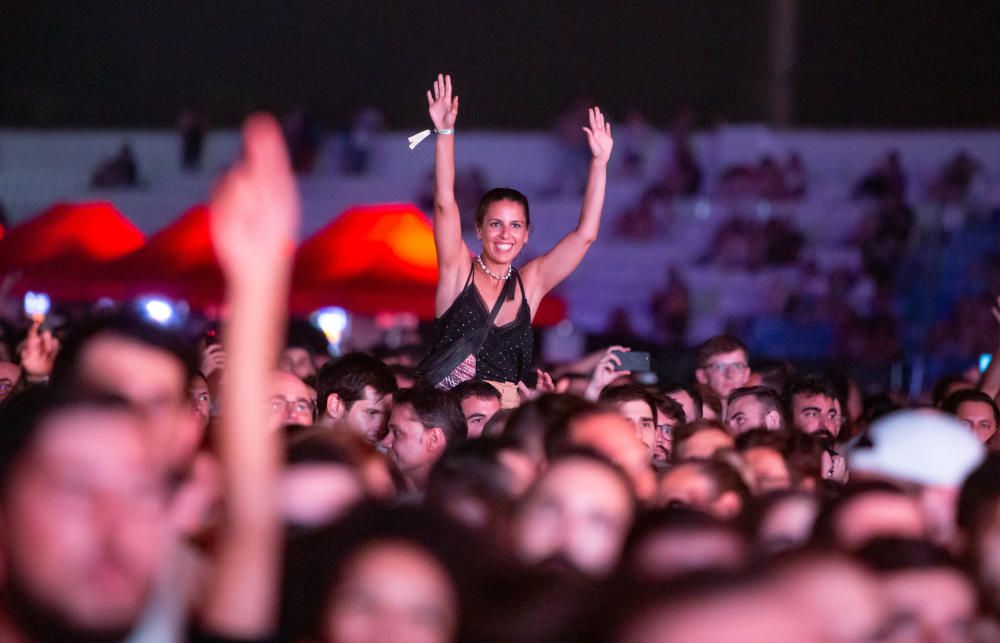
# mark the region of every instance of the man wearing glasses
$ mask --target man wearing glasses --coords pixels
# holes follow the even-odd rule
[[[744,344],[733,336],[721,335],[709,339],[699,347],[697,354],[698,366],[695,373],[698,382],[714,390],[725,401],[734,389],[745,386],[749,379],[751,372],[748,362],[748,353]]]
[[[276,430],[285,425],[296,425],[311,426],[314,422],[314,411],[315,407],[310,389],[299,377],[284,371],[274,371],[272,382],[272,396],[270,400],[271,426]]]

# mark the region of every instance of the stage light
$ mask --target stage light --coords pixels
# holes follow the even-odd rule
[[[339,352],[339,346],[350,326],[350,321],[347,311],[339,307],[327,307],[318,310],[313,313],[311,317],[312,324],[323,332],[330,346]]]

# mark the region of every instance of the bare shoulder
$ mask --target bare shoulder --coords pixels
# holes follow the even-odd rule
[[[539,268],[539,259],[535,258],[518,270],[520,276],[524,287],[526,297],[533,315],[537,312],[539,304],[546,294],[543,286]]]
[[[435,296],[435,317],[441,317],[461,293],[469,276],[472,266],[471,261],[467,260],[463,263],[440,268]]]

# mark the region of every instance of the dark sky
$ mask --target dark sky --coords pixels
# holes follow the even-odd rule
[[[173,126],[183,105],[199,106],[210,113],[214,125],[231,125],[255,107],[281,111],[306,103],[329,125],[337,125],[358,105],[382,106],[392,127],[414,128],[427,120],[423,93],[438,70],[452,71],[463,103],[462,124],[482,128],[530,128],[546,126],[579,97],[591,96],[620,120],[631,106],[641,108],[656,124],[666,124],[681,104],[692,103],[703,125],[718,115],[740,122],[764,118],[768,4],[762,0],[631,0],[574,2],[451,0],[433,2],[357,1],[206,1],[67,2],[63,0],[0,0],[0,126]],[[1000,3],[814,0],[800,5],[796,111],[799,124],[827,126],[965,127],[1000,125],[1000,39],[994,34],[1000,21]]]

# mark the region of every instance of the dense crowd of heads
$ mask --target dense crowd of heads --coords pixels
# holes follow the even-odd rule
[[[742,342],[717,336],[700,347],[697,367],[689,383],[642,384],[629,372],[600,373],[601,354],[562,368],[550,387],[529,391],[517,408],[506,408],[493,385],[472,379],[447,392],[401,380],[386,361],[413,367],[405,351],[378,350],[382,360],[360,351],[317,363],[307,348],[288,346],[271,378],[271,398],[256,402],[285,454],[277,490],[285,533],[277,636],[280,640],[509,641],[946,641],[995,640],[1000,634],[1000,456],[989,455],[1000,411],[979,383],[950,378],[924,405],[894,400],[875,409],[857,405],[852,388],[818,373],[755,373]],[[216,394],[226,373],[226,343],[198,345],[129,313],[104,313],[70,328],[60,341],[48,341],[47,373],[4,364],[14,375],[0,411],[0,553],[2,558],[0,618],[33,640],[118,640],[131,630],[138,641],[188,627],[187,607],[204,592],[204,567],[210,567],[223,498],[215,426],[228,409]],[[43,332],[33,327],[18,351],[25,366],[37,363]]]

